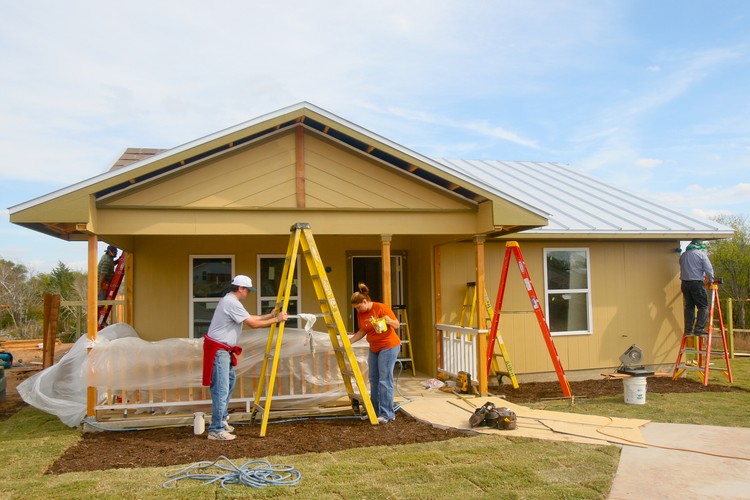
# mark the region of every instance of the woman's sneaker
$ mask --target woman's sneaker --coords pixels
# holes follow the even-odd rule
[[[208,440],[232,440],[236,439],[236,435],[230,433],[225,430],[220,430],[218,431],[209,431],[208,436]]]

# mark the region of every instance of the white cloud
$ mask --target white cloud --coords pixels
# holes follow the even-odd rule
[[[638,167],[650,169],[655,168],[662,164],[664,162],[661,160],[649,158],[638,158],[635,163]]]

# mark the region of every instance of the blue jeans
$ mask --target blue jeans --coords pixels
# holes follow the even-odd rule
[[[684,306],[684,330],[686,333],[695,332],[697,333],[705,331],[708,320],[709,310],[709,304],[706,289],[703,281],[696,280],[694,281],[681,281],[681,290],[683,294]],[[696,316],[696,308],[697,310],[697,319]]]
[[[393,374],[396,361],[400,350],[400,345],[392,348],[382,350],[378,352],[369,351],[368,360],[368,364],[370,387],[370,399],[377,416],[390,420],[395,420],[394,405],[394,381]]]
[[[210,390],[212,401],[212,416],[208,431],[218,431],[223,429],[223,421],[228,420],[228,409],[229,403],[235,384],[235,373],[234,368],[231,363],[231,357],[229,351],[223,350],[218,350],[214,359]]]

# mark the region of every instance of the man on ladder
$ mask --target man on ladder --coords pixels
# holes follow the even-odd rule
[[[709,259],[705,252],[706,246],[701,240],[695,239],[690,242],[685,251],[680,257],[680,271],[681,287],[684,303],[684,334],[688,335],[707,336],[706,327],[708,319],[708,299],[706,289],[705,280],[713,284],[713,268]]]
[[[723,372],[731,383],[733,379],[722,313],[719,298],[718,285],[722,280],[714,278],[712,265],[705,252],[706,246],[701,240],[693,239],[687,247],[685,253],[680,256],[680,275],[684,304],[684,331],[673,373],[674,381],[687,370],[697,371],[704,386],[708,385],[713,355],[720,356],[726,365]],[[715,337],[722,342],[721,349],[713,345],[714,335],[714,311],[718,312],[719,324],[719,334]],[[689,355],[697,355],[697,360],[683,361],[683,357]],[[707,286],[711,291],[711,300],[708,299]],[[688,338],[692,339],[692,344],[688,345]]]

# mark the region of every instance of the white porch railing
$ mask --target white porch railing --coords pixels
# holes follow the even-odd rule
[[[443,324],[435,324],[437,332],[438,330],[441,353],[438,364],[438,372],[444,373],[452,377],[456,377],[459,371],[464,371],[475,377],[478,373],[477,369],[478,363],[478,341],[479,335],[486,334],[487,330]]]

